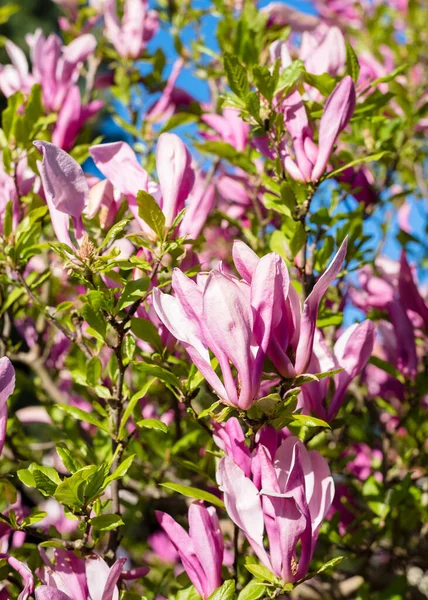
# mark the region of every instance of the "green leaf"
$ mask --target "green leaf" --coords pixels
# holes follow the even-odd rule
[[[343,313],[339,313],[337,314],[333,314],[327,317],[323,317],[319,319],[317,319],[316,323],[317,327],[321,329],[324,328],[331,326],[341,325],[341,324],[343,320]]]
[[[229,85],[231,89],[239,98],[244,99],[247,95],[249,91],[247,72],[240,62],[237,57],[226,52],[224,56],[224,68]]]
[[[155,379],[150,379],[143,387],[143,388],[133,395],[129,401],[122,417],[119,430],[119,440],[123,437],[126,425],[129,418],[132,414],[139,400],[146,395],[149,390]]]
[[[235,595],[235,581],[232,579],[227,580],[208,597],[208,600],[232,600]]]
[[[355,83],[358,81],[360,69],[359,61],[355,52],[351,45],[346,41],[346,66],[347,74],[351,76]]]
[[[147,192],[142,190],[138,191],[136,201],[137,201],[139,217],[154,231],[161,240],[164,238],[165,216],[153,197]]]
[[[104,489],[106,486],[106,479],[108,476],[109,468],[109,464],[103,462],[91,476],[88,481],[85,491],[85,502],[88,504],[94,500]]]
[[[336,79],[330,75],[326,73],[319,75],[312,74],[306,71],[304,74],[304,81],[309,85],[317,89],[322,95],[326,96],[330,95],[336,86]]]
[[[19,109],[22,105],[24,101],[24,98],[21,92],[18,91],[9,97],[7,104],[7,108],[3,110],[2,115],[2,128],[5,135],[8,140],[10,140],[10,137],[14,135],[17,121],[19,117]]]
[[[193,498],[198,500],[202,500],[210,503],[220,508],[224,508],[224,502],[216,496],[208,492],[189,486],[170,482],[158,484],[166,488],[177,492],[187,497]]]
[[[82,421],[89,423],[106,432],[110,433],[108,425],[98,420],[94,415],[76,407],[69,405],[56,405],[58,408],[70,416]]]
[[[393,70],[392,72],[385,76],[378,78],[371,82],[370,87],[376,87],[378,84],[383,83],[387,83],[393,80],[400,74],[409,68],[409,64],[406,63],[402,65]]]
[[[125,524],[124,523],[120,515],[112,514],[104,514],[99,516],[93,517],[90,521],[93,528],[99,531],[109,531],[117,528]]]
[[[112,397],[110,390],[106,387],[102,385],[98,385],[94,387],[94,390],[98,396],[99,397],[105,399],[111,399]]]
[[[262,95],[265,98],[271,103],[273,96],[277,82],[275,78],[271,74],[268,68],[257,65],[253,67],[253,75],[256,86],[258,90]]]
[[[59,442],[56,447],[57,452],[64,465],[69,472],[72,473],[76,472],[80,467],[80,466],[73,456],[72,453],[64,442]]]
[[[340,173],[345,170],[358,164],[378,161],[391,153],[388,151],[383,151],[367,156],[358,158],[352,161],[345,165],[340,166],[327,174],[324,179],[328,179],[336,177]]]
[[[96,386],[101,376],[102,368],[102,363],[98,357],[94,356],[89,361],[87,365],[86,372],[86,376],[88,383],[92,386]]]
[[[405,383],[405,379],[399,370],[395,368],[392,364],[376,356],[371,356],[368,362],[373,365],[387,373],[402,383]]]
[[[60,503],[74,509],[78,509],[82,507],[84,503],[84,492],[87,482],[91,475],[93,475],[96,470],[96,465],[90,465],[82,468],[75,472],[72,476],[67,478],[58,486],[54,495],[55,499]]]
[[[49,540],[47,541],[41,542],[39,545],[44,548],[64,548],[62,540]]]
[[[6,205],[5,211],[4,214],[3,235],[5,239],[6,240],[7,240],[12,232],[12,200],[9,200]]]
[[[258,123],[262,126],[262,121],[260,115],[261,105],[259,95],[255,92],[250,92],[247,97],[246,104],[247,109],[250,114],[256,121]]]
[[[318,569],[316,573],[318,574],[323,572],[338,565],[344,560],[344,556],[340,556],[332,559],[324,564]]]
[[[181,389],[180,381],[174,374],[167,370],[157,365],[150,364],[146,363],[136,362],[135,367],[139,370],[158,379],[163,382],[172,386],[176,388]]]
[[[221,402],[220,400],[219,400],[210,405],[210,406],[199,413],[198,418],[199,419],[203,418],[207,416],[211,416],[214,412],[214,410],[220,406]]]
[[[176,595],[176,600],[200,600],[200,596],[197,591],[195,587],[193,585],[181,590],[179,590]]]
[[[19,11],[21,7],[17,4],[13,3],[9,4],[4,5],[6,6],[0,7],[0,25],[6,24],[10,17]]]
[[[294,425],[310,427],[323,427],[330,428],[330,425],[324,421],[318,418],[306,415],[300,414],[292,414],[292,420],[291,424]]]
[[[10,292],[5,300],[2,304],[0,310],[0,315],[4,314],[11,306],[25,294],[25,292],[24,288],[18,287],[16,287]]]
[[[306,71],[304,64],[301,60],[295,60],[287,68],[283,70],[279,78],[278,83],[275,90],[275,95],[281,92],[288,94],[291,90],[303,77]]]
[[[319,381],[318,377],[316,375],[308,373],[304,373],[296,377],[297,378],[293,381],[296,386],[300,386],[306,383],[315,382]]]
[[[121,295],[117,305],[117,312],[133,304],[143,296],[147,291],[149,287],[150,283],[150,277],[144,277],[137,279],[128,281]]]
[[[278,578],[265,567],[261,565],[257,564],[246,564],[245,566],[247,570],[259,580],[268,582],[276,585],[278,582]]]
[[[314,375],[320,380],[330,376],[333,376],[343,371],[345,369],[341,368],[337,368],[332,370],[321,373],[318,373]]]
[[[120,221],[111,227],[99,248],[100,250],[107,247],[120,236],[130,221],[131,219],[127,218]]]
[[[168,427],[162,422],[156,419],[150,418],[146,418],[148,419],[143,419],[137,422],[136,424],[139,428],[140,427],[151,429],[159,430],[165,433],[169,432],[168,431]]]
[[[35,510],[37,511],[32,511],[32,512],[29,516],[25,517],[21,524],[22,527],[25,527],[30,526],[41,521],[47,516],[47,512],[39,511]]]
[[[256,580],[251,580],[241,591],[238,596],[238,600],[257,600],[266,594],[266,586]]]
[[[131,466],[133,461],[135,457],[135,453],[123,461],[111,475],[106,478],[105,484],[108,485],[113,481],[122,478],[127,472]]]
[[[25,111],[25,120],[28,125],[28,131],[30,132],[40,117],[43,113],[42,93],[42,89],[40,84],[36,84],[32,86],[31,91],[26,104]]]
[[[33,462],[27,469],[18,470],[17,475],[20,480],[28,487],[33,487],[38,489],[44,496],[52,496],[58,486],[62,482],[57,472],[54,468],[39,465]]]
[[[96,335],[94,336],[101,340],[99,341],[104,341],[106,330],[107,324],[103,316],[101,311],[93,308],[89,303],[85,303],[82,308],[82,315],[90,327]]]

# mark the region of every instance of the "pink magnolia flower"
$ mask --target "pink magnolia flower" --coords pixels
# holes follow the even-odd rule
[[[52,142],[56,145],[65,150],[71,149],[79,133],[86,121],[96,114],[104,105],[103,100],[95,100],[86,105],[82,105],[80,92],[78,86],[74,85],[70,89],[59,111],[58,117],[52,135]]]
[[[174,63],[165,87],[160,98],[151,105],[147,111],[146,115],[146,119],[152,123],[158,123],[167,121],[180,110],[184,110],[189,107],[192,103],[196,102],[195,98],[185,90],[176,86],[177,80],[183,68],[184,64],[183,60],[180,56]]]
[[[308,414],[312,413],[325,420],[332,420],[337,414],[343,402],[348,387],[352,380],[362,372],[372,354],[376,337],[376,328],[373,322],[367,320],[359,324],[355,324],[348,328],[337,340],[333,350],[333,356],[329,351],[325,344],[320,332],[315,337],[314,352],[307,372],[318,373],[342,368],[343,370],[334,376],[335,390],[328,407],[324,407],[324,402],[327,396],[329,383],[329,378],[324,378],[317,382],[311,382],[302,386],[303,405],[304,411]]]
[[[175,564],[179,558],[179,553],[167,534],[162,531],[157,531],[148,537],[148,542],[151,547],[153,551],[161,561],[167,563],[171,564]]]
[[[122,57],[136,59],[140,58],[147,44],[156,33],[159,27],[158,14],[156,11],[148,9],[148,0],[125,0],[123,18],[120,24],[116,10],[116,0],[105,0],[103,8],[105,28],[105,34],[108,40],[112,43],[116,50]]]
[[[381,450],[370,448],[366,443],[360,443],[358,444],[354,444],[353,447],[346,451],[345,455],[353,458],[347,463],[347,467],[351,473],[357,477],[360,481],[364,481],[374,472],[373,464],[377,462],[377,467],[381,466],[383,456]],[[381,482],[382,478],[381,473],[375,472],[374,477]]]
[[[15,371],[11,361],[6,357],[0,358],[0,455],[2,451],[6,437],[7,415],[8,414],[7,407],[7,401],[13,392],[15,387]]]
[[[277,291],[274,299],[275,307],[275,312],[267,354],[280,374],[286,378],[293,378],[299,374],[305,373],[308,368],[312,355],[318,310],[322,298],[330,285],[338,275],[345,259],[347,247],[347,239],[345,239],[326,271],[321,275],[301,308],[299,297],[292,286],[277,287]],[[233,249],[233,258],[237,271],[247,283],[251,283],[260,260],[253,250],[241,241],[235,241]],[[281,269],[286,269],[285,264],[281,258]],[[296,357],[291,360],[290,355]]]
[[[223,539],[215,509],[211,507],[206,508],[203,502],[191,502],[188,515],[189,525],[189,534],[169,515],[160,511],[155,511],[159,523],[166,533],[179,554],[184,568],[201,597],[205,600],[222,584],[221,570],[223,561],[224,547]]]
[[[289,95],[284,101],[284,124],[291,137],[294,154],[294,160],[287,146],[283,143],[283,157],[284,167],[292,178],[297,181],[316,182],[323,176],[335,143],[339,135],[347,125],[354,111],[356,99],[354,84],[351,77],[346,76],[335,88],[326,103],[319,127],[319,141],[317,147],[313,140],[313,133],[309,125],[305,108],[300,95],[297,91]]]
[[[350,295],[354,304],[362,310],[380,309],[386,311],[389,315],[392,326],[392,336],[388,334],[387,328],[384,328],[384,347],[397,368],[407,377],[412,378],[416,375],[418,366],[418,359],[415,340],[416,332],[415,321],[419,320],[425,328],[428,327],[428,308],[416,285],[412,272],[403,252],[399,263],[391,263],[379,260],[376,264],[380,276],[375,276],[372,270],[368,265],[359,271],[359,288],[351,288]]]
[[[89,189],[87,181],[81,168],[75,160],[64,151],[52,144],[44,141],[37,141],[33,143],[43,155],[43,160],[37,162],[45,196],[52,222],[52,226],[59,241],[73,247],[69,232],[70,216],[74,227],[74,233],[77,240],[82,239],[84,232],[82,214],[88,201]]]
[[[255,269],[251,283],[217,270],[199,276],[196,282],[187,277],[178,269],[174,269],[172,283],[175,296],[165,294],[158,289],[153,291],[153,304],[158,316],[175,338],[180,341],[195,364],[212,387],[224,402],[247,410],[257,396],[274,316],[274,305],[276,294],[287,293],[289,285],[288,273],[285,264],[278,255],[271,253],[262,258]],[[218,360],[223,377],[223,383],[210,364],[210,350]],[[230,363],[234,365],[238,373],[237,380],[233,376]]]
[[[355,2],[355,0],[315,0],[315,6],[322,18],[328,21],[345,25],[350,25],[355,28],[361,27],[362,19],[364,12],[370,12],[374,3],[369,0],[364,0],[361,2]]]
[[[273,458],[265,446],[259,445],[257,451],[259,474],[251,480],[229,455],[221,459],[218,468],[217,477],[220,488],[223,492],[226,509],[231,519],[244,533],[261,563],[284,582],[296,582],[307,574],[316,543],[320,526],[332,502],[334,494],[334,485],[328,465],[324,458],[316,451],[308,452],[301,441],[294,437],[289,437],[280,445]],[[264,535],[265,531],[269,542],[269,551],[264,548]],[[297,554],[297,545],[301,543],[300,555]]]
[[[77,38],[67,46],[63,45],[61,40],[57,35],[53,34],[45,38],[41,30],[37,30],[33,35],[27,35],[27,41],[30,47],[30,54],[32,62],[32,73],[34,81],[42,85],[44,106],[49,110],[57,111],[61,108],[71,87],[76,84],[79,77],[82,64],[96,49],[96,38],[91,34],[86,34]]]
[[[140,165],[132,149],[125,142],[118,142],[90,147],[90,153],[96,165],[118,191],[126,197],[131,212],[143,230],[153,234],[151,230],[138,215],[138,207],[136,201],[137,192],[142,189],[152,194],[164,213],[167,227],[171,226],[175,218],[184,207],[188,198],[190,217],[185,216],[179,227],[179,235],[197,235],[206,219],[214,201],[213,190],[211,186],[205,187],[202,174],[195,177],[195,173],[191,165],[191,155],[182,140],[176,134],[164,133],[159,136],[156,154],[156,162],[159,184],[149,180],[148,174]]]
[[[202,116],[201,120],[215,130],[217,135],[213,135],[206,132],[202,134],[205,138],[215,140],[219,139],[232,145],[238,152],[243,152],[248,142],[249,125],[240,118],[238,110],[231,108],[225,108],[222,114],[211,113],[207,113]]]
[[[0,164],[0,230],[3,230],[5,212],[8,202],[12,200],[12,228],[14,231],[19,222],[20,208],[19,197],[27,195],[33,187],[35,183],[36,177],[33,172],[28,166],[27,158],[21,158],[17,164],[15,178],[8,174],[4,169],[3,163]]]
[[[343,35],[338,27],[328,27],[323,23],[314,30],[303,32],[299,54],[299,58],[303,61],[308,72],[318,75],[325,73],[335,76],[342,75],[345,70],[346,64],[346,43]]]
[[[375,180],[372,173],[366,165],[363,165],[358,168],[349,167],[340,173],[337,178],[338,181],[347,185],[350,192],[358,202],[363,203],[365,207],[375,204],[378,200],[378,196],[375,185]]]
[[[0,522],[0,554],[6,554],[10,548],[19,548],[24,544],[26,536],[26,531],[16,531],[6,522]],[[30,512],[22,503],[20,494],[18,492],[15,503],[9,504],[6,509],[3,510],[3,514],[8,516],[10,512],[14,512],[19,524]]]
[[[36,588],[35,593],[36,600],[90,600],[117,600],[119,596],[117,585],[119,579],[137,578],[147,573],[148,569],[136,572],[126,572],[122,570],[127,558],[121,558],[116,561],[111,568],[107,564],[102,558],[96,555],[92,555],[85,558],[79,558],[72,552],[60,549],[54,549],[54,565],[50,562],[44,550],[41,554],[46,566],[40,570],[39,575],[43,585]]]
[[[46,111],[59,112],[58,119],[54,127],[53,140],[56,145],[68,149],[72,146],[83,124],[103,106],[103,101],[92,101],[87,105],[82,105],[79,89],[77,83],[83,63],[94,51],[96,47],[95,37],[91,34],[83,34],[65,47],[58,35],[52,34],[45,39],[42,30],[38,29],[35,33],[26,37],[29,46],[32,63],[32,73],[30,73],[28,62],[22,50],[9,40],[6,43],[6,48],[13,65],[0,66],[0,90],[8,97],[19,90],[27,96],[34,84],[41,84],[43,97],[43,104]]]
[[[319,23],[319,17],[303,13],[297,10],[291,6],[281,2],[271,2],[260,11],[268,16],[267,26],[277,25],[282,26],[289,25],[294,32],[301,32],[307,30],[313,30]]]
[[[10,567],[11,567],[21,576],[24,586],[22,592],[18,595],[17,600],[27,600],[33,594],[34,590],[34,579],[33,575],[27,565],[23,563],[14,557],[7,555],[0,555],[0,558],[5,558]],[[9,600],[9,595],[5,596],[1,596]],[[2,595],[4,590],[1,590]]]

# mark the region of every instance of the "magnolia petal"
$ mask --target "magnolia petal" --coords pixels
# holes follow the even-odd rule
[[[311,357],[319,305],[324,294],[330,285],[338,275],[343,265],[345,259],[347,247],[347,236],[327,269],[319,278],[305,302],[301,321],[300,336],[297,348],[295,366],[297,374],[305,373]]]

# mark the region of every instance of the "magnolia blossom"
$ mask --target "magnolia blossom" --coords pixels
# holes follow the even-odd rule
[[[146,119],[152,123],[157,123],[167,121],[181,109],[187,109],[192,103],[196,102],[195,98],[185,90],[175,85],[184,65],[184,61],[180,56],[174,63],[165,87],[160,98],[151,105],[147,111],[146,115]]]
[[[33,143],[43,155],[43,160],[37,162],[45,196],[56,236],[59,241],[73,247],[69,231],[71,217],[74,228],[75,239],[82,240],[84,233],[82,214],[88,201],[89,189],[84,173],[76,161],[64,151],[49,142],[37,141]]]
[[[362,323],[352,325],[336,341],[332,355],[326,346],[320,332],[315,335],[314,351],[308,369],[308,373],[317,373],[340,369],[344,369],[334,376],[335,390],[328,407],[325,407],[323,403],[327,396],[329,383],[329,379],[325,378],[315,382],[307,383],[302,386],[303,408],[307,414],[314,414],[325,420],[331,420],[336,416],[343,402],[349,384],[363,370],[372,354],[376,336],[376,328],[373,322],[367,320]]]
[[[3,231],[4,219],[6,212],[6,206],[10,200],[12,203],[12,228],[14,231],[19,222],[20,209],[19,204],[19,196],[25,196],[35,185],[36,177],[33,172],[28,166],[27,159],[24,157],[17,162],[15,176],[13,177],[6,172],[2,163],[0,163],[0,230]]]
[[[11,41],[7,40],[5,47],[13,65],[0,66],[0,89],[7,98],[19,90],[27,96],[34,84],[40,84],[42,88],[43,104],[46,111],[54,111],[59,113],[57,121],[54,126],[53,137],[53,142],[60,147],[67,149],[71,148],[81,128],[86,121],[100,110],[104,103],[98,100],[82,105],[80,93],[77,83],[83,63],[94,51],[96,47],[96,38],[91,34],[83,34],[65,47],[58,35],[52,34],[45,39],[42,29],[38,29],[35,33],[26,37],[27,42],[30,47],[30,53],[32,64],[32,70],[30,74],[28,62],[23,51]]]
[[[6,555],[0,555],[0,559],[5,558],[10,567],[19,574],[22,579],[24,587],[20,594],[18,595],[17,600],[27,600],[33,594],[34,590],[34,578],[32,573],[28,566],[12,556]],[[9,597],[6,590],[6,595],[4,595],[4,590],[0,590],[1,597],[8,599]],[[51,598],[50,600],[56,600],[52,598]],[[59,598],[57,600],[64,600]]]
[[[255,553],[264,566],[284,582],[296,582],[307,574],[316,543],[320,526],[330,507],[334,496],[334,485],[327,462],[317,451],[308,452],[301,441],[294,437],[287,437],[273,455],[261,442],[251,463],[252,479],[231,456],[226,456],[221,459],[218,468],[217,477],[220,488],[224,494],[224,500],[229,517],[243,531]],[[269,543],[269,551],[264,547],[264,536],[266,532]],[[300,541],[301,546],[299,554],[296,549]]]
[[[52,564],[42,549],[41,554],[46,566],[38,574],[43,584],[35,589],[35,600],[118,600],[120,594],[116,584],[121,579],[137,579],[147,574],[148,568],[135,569],[131,571],[122,571],[127,558],[120,558],[110,568],[100,556],[92,555],[84,558],[79,558],[72,552],[60,549],[54,549],[54,563]]]
[[[299,57],[305,64],[307,71],[316,75],[320,75],[324,73],[328,73],[333,76],[342,75],[345,69],[346,63],[346,44],[344,36],[338,27],[328,27],[324,23],[311,32],[305,31],[302,35]]]
[[[223,583],[221,574],[224,550],[224,543],[215,509],[211,507],[206,508],[203,502],[193,502],[189,508],[189,534],[169,515],[160,511],[155,511],[159,523],[166,533],[179,555],[185,570],[201,597],[205,600]]]
[[[293,31],[300,32],[307,30],[313,30],[320,22],[318,17],[300,12],[291,6],[281,2],[271,2],[260,11],[268,16],[267,26],[277,25],[282,26],[289,25]]]
[[[8,413],[7,408],[7,401],[9,397],[13,392],[15,387],[15,371],[10,360],[6,357],[0,358],[0,454],[1,454],[4,444],[6,436],[7,416]]]
[[[278,291],[275,297],[275,308],[270,341],[267,354],[280,374],[286,378],[292,378],[307,371],[312,355],[318,310],[322,298],[330,285],[338,275],[343,265],[347,248],[347,237],[345,239],[326,271],[321,275],[303,304],[302,310],[298,295],[292,286],[276,287]],[[247,283],[251,283],[260,260],[253,250],[241,241],[235,241],[233,248],[233,257],[236,268],[239,273]],[[286,269],[285,262],[281,259],[281,269]]]
[[[418,289],[411,269],[403,251],[399,264],[383,259],[377,261],[376,265],[379,275],[375,276],[372,270],[368,265],[359,271],[359,281],[360,287],[351,289],[350,294],[354,304],[362,310],[380,309],[386,311],[390,319],[390,325],[386,324],[383,328],[383,344],[385,351],[396,367],[407,377],[411,378],[415,377],[418,367],[418,358],[415,338],[419,327],[423,330],[428,329],[428,306]]]
[[[0,66],[0,88],[6,97],[17,91],[28,93],[35,83],[41,83],[43,94],[43,103],[46,109],[52,111],[58,111],[63,104],[71,87],[77,82],[82,64],[94,51],[96,47],[96,41],[94,36],[90,34],[82,35],[65,47],[58,35],[52,34],[45,39],[42,30],[38,29],[35,33],[26,37],[29,46],[32,65],[32,73],[29,72],[29,67],[25,55],[22,50],[8,39],[5,46],[13,65]]]
[[[203,132],[203,136],[207,139],[211,139],[215,140],[219,138],[233,146],[236,150],[240,152],[244,151],[248,141],[249,130],[250,126],[240,118],[238,110],[231,108],[225,108],[222,114],[210,113],[206,113],[201,117],[202,121],[214,129],[217,135],[213,135],[207,132]]]
[[[285,264],[277,254],[271,253],[262,258],[255,269],[251,283],[217,270],[199,276],[196,282],[187,277],[178,269],[174,269],[172,284],[176,296],[166,295],[157,288],[153,293],[153,303],[158,316],[175,338],[182,343],[190,357],[212,387],[224,402],[247,410],[257,396],[275,314],[274,303],[282,289],[286,295],[289,287],[289,278]],[[223,383],[211,365],[209,349],[218,360],[223,376]],[[236,381],[233,376],[230,363],[236,368],[238,375]]]
[[[104,106],[103,100],[94,100],[86,105],[82,105],[81,96],[78,86],[74,85],[70,89],[65,100],[60,109],[52,136],[52,142],[56,145],[66,150],[71,149],[83,125]]]
[[[165,224],[169,228],[178,214],[185,206],[188,199],[188,212],[191,216],[185,216],[179,227],[179,235],[191,234],[198,235],[214,203],[214,192],[212,186],[205,185],[202,174],[196,174],[191,165],[191,155],[182,140],[176,134],[164,133],[159,136],[156,152],[156,162],[159,185],[149,179],[147,172],[141,167],[132,149],[125,142],[118,142],[90,147],[90,153],[96,165],[118,191],[126,197],[131,212],[142,229],[153,236],[152,231],[139,216],[136,199],[139,189],[151,193],[159,204],[165,216]]]
[[[284,167],[291,177],[297,181],[316,182],[322,177],[326,169],[334,145],[339,135],[347,125],[354,111],[356,99],[354,82],[350,76],[346,76],[336,87],[327,100],[319,127],[319,141],[317,146],[313,140],[313,133],[308,121],[307,114],[300,94],[296,91],[289,95],[284,101],[283,106],[285,127],[291,137],[294,159],[284,141],[282,151]]]
[[[103,9],[105,28],[105,35],[122,57],[135,59],[140,58],[147,44],[157,32],[159,25],[157,12],[153,10],[148,10],[148,0],[125,0],[123,17],[121,24],[118,18],[116,10],[116,0],[105,0],[103,4]]]

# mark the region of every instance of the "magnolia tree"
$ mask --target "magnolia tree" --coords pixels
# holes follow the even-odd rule
[[[389,599],[428,597],[428,578],[427,375],[428,306],[421,273],[427,243],[424,235],[428,112],[426,45],[427,9],[415,0],[344,2],[318,0],[309,15],[278,1],[259,7],[252,0],[166,1],[149,7],[147,0],[55,0],[61,13],[57,33],[29,32],[22,47],[3,37],[5,59],[0,67],[2,113],[0,137],[0,598],[51,600],[198,600],[256,600],[260,598]],[[0,7],[0,20],[20,19],[18,4]]]

